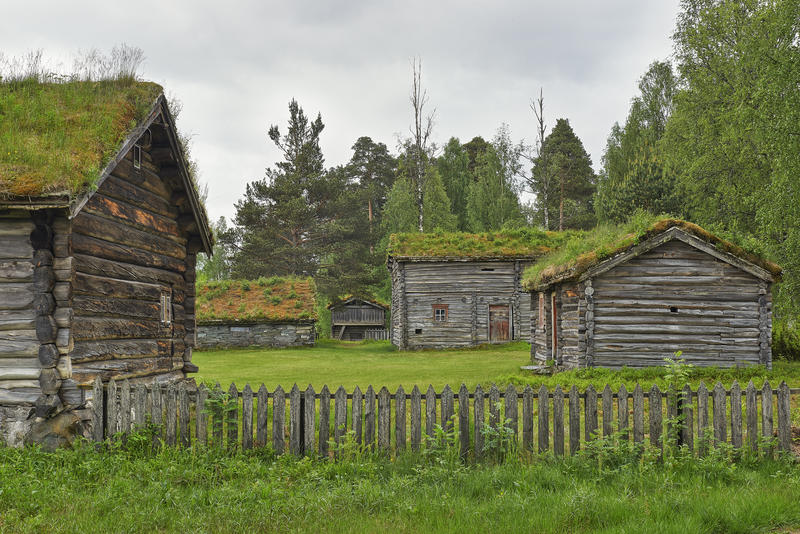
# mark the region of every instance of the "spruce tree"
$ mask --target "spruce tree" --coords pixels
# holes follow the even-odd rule
[[[428,171],[425,180],[423,195],[424,200],[423,211],[423,228],[425,232],[442,231],[455,231],[457,228],[457,219],[452,213],[450,207],[451,203],[446,192],[440,176],[436,168],[432,167]]]

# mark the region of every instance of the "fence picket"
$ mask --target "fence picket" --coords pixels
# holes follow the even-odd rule
[[[134,400],[133,404],[134,408],[134,424],[136,428],[142,427],[146,421],[146,406],[147,394],[145,385],[139,382],[134,389]]]
[[[516,388],[513,385],[509,384],[505,392],[505,399],[504,418],[508,427],[513,431],[513,438],[516,442],[518,434],[518,400]]]
[[[434,429],[436,422],[436,399],[435,392],[431,384],[429,386],[425,394],[426,400],[426,434],[428,438],[432,438],[434,434]]]
[[[171,447],[175,447],[177,440],[177,391],[174,383],[171,383],[167,386],[165,422],[166,440],[166,444]]]
[[[305,456],[314,456],[315,450],[315,418],[316,414],[315,401],[315,392],[313,387],[309,384],[305,391],[303,396],[304,402],[303,427],[302,452]]]
[[[451,432],[454,427],[454,423],[453,419],[454,413],[454,394],[449,385],[445,385],[441,395],[441,426],[447,433]]]
[[[534,396],[533,391],[529,384],[525,388],[523,391],[522,425],[522,439],[523,449],[526,451],[533,451],[533,402]]]
[[[406,445],[406,394],[401,384],[398,388],[395,394],[395,447],[397,452],[405,451]]]
[[[389,454],[391,450],[391,397],[388,390],[385,386],[381,388],[378,394],[378,447],[380,451]]]
[[[650,442],[653,447],[662,448],[661,436],[663,427],[663,411],[662,394],[657,385],[653,385],[649,393],[650,437]]]
[[[340,385],[335,394],[334,407],[334,441],[338,449],[347,431],[347,394],[342,385]]]
[[[475,453],[475,458],[479,458],[483,455],[484,441],[483,428],[485,419],[484,404],[484,393],[482,388],[479,384],[475,390],[473,403],[474,415],[474,419],[473,423],[474,427]]]
[[[680,430],[678,419],[677,421],[679,406],[679,395],[673,385],[670,385],[667,390],[666,395],[666,432],[665,437],[676,439],[676,445],[680,435]]]
[[[267,444],[268,434],[268,391],[265,385],[262,383],[259,388],[256,396],[257,400],[256,417],[256,430],[255,447],[263,447]]]
[[[411,450],[415,452],[419,451],[420,447],[422,431],[421,428],[421,393],[418,387],[415,385],[412,390],[411,395],[411,412],[410,416],[411,428]]]
[[[318,446],[319,456],[323,458],[328,458],[328,442],[330,435],[330,404],[331,398],[330,391],[327,385],[324,385],[320,393],[319,408],[319,437]]]
[[[549,413],[549,393],[547,387],[543,385],[539,388],[538,397],[538,452],[543,453],[549,449],[549,423],[548,419]]]
[[[620,386],[618,391],[617,408],[618,420],[617,428],[620,433],[620,438],[627,442],[629,439],[629,423],[628,400],[628,393],[624,384]]]
[[[644,440],[644,398],[643,391],[639,383],[637,383],[633,393],[633,438],[635,443],[642,443]]]
[[[489,391],[489,423],[491,427],[496,429],[500,423],[500,394],[499,390],[495,384],[493,384]]]
[[[357,385],[353,393],[351,403],[352,401],[351,415],[352,413],[352,428],[354,435],[355,444],[361,446],[363,439],[363,425],[362,421],[363,409],[363,396],[360,389]]]
[[[613,394],[609,385],[606,384],[602,392],[602,423],[603,437],[609,437],[613,432]]]
[[[196,441],[202,446],[207,446],[207,441],[208,416],[207,407],[208,391],[205,385],[201,384],[198,388],[197,392],[196,411]]]
[[[239,399],[238,390],[233,382],[228,391],[228,396],[226,413],[227,441],[228,448],[232,450],[237,448],[238,442],[238,409]]]
[[[220,384],[216,383],[212,393],[213,402],[212,405],[212,412],[213,416],[212,427],[213,443],[215,447],[221,447],[224,445],[223,436],[223,420],[224,416],[223,407],[223,398],[224,396]]]
[[[242,450],[251,450],[253,446],[253,394],[252,389],[248,382],[243,390],[242,395],[242,438],[241,440]]]
[[[726,414],[727,410],[726,403],[726,391],[720,382],[717,382],[712,392],[712,396],[714,420],[713,422],[715,443],[724,443],[727,441],[726,422]]]
[[[273,410],[272,437],[273,449],[277,455],[282,455],[285,451],[285,420],[286,404],[285,393],[282,387],[278,386],[273,393]]]
[[[588,442],[596,437],[598,426],[597,402],[598,398],[595,388],[590,383],[585,392],[585,440]]]
[[[459,406],[458,410],[459,430],[460,455],[462,459],[466,458],[468,454],[470,445],[469,414],[469,393],[466,385],[462,382],[458,395],[458,400]]]
[[[734,448],[742,448],[742,418],[741,395],[741,389],[737,381],[733,381],[730,391],[731,432],[731,443]]]
[[[122,383],[122,387],[120,389],[120,431],[126,434],[130,432],[131,428],[131,389],[129,380],[125,379]]]
[[[374,450],[375,444],[375,430],[376,422],[375,418],[376,402],[376,396],[372,385],[369,385],[365,394],[364,403],[364,445],[371,450]]]
[[[301,435],[304,428],[301,425],[301,393],[296,383],[295,383],[289,393],[289,452],[297,457],[302,455],[303,440]]]
[[[570,450],[570,455],[575,455],[580,448],[580,395],[575,385],[570,387],[569,396],[569,428]]]
[[[778,429],[778,441],[779,449],[787,453],[791,451],[792,440],[791,429],[790,398],[790,391],[788,386],[783,380],[778,388],[777,401]]]
[[[772,389],[768,381],[765,381],[762,390],[762,433],[763,437],[771,440],[773,437],[773,398]],[[767,453],[771,455],[771,448]]]
[[[708,401],[708,391],[704,383],[701,381],[697,391],[698,411],[698,440],[699,444],[698,449],[699,455],[704,456],[707,452],[707,443],[708,439],[706,437],[708,433],[709,424]]]
[[[560,385],[557,385],[553,394],[553,449],[556,456],[564,456],[564,395]]]
[[[693,393],[691,388],[688,384],[682,389],[681,404],[683,419],[681,431],[681,443],[687,447],[689,451],[693,451],[694,447],[694,433],[693,410]]]
[[[748,442],[753,452],[757,452],[758,448],[758,430],[757,407],[757,392],[751,379],[746,389],[746,421]]]
[[[102,442],[104,438],[103,415],[105,406],[105,402],[102,382],[98,374],[93,382],[91,420],[92,418],[92,440],[95,442]]]
[[[152,385],[151,398],[151,422],[158,428],[158,432],[153,437],[153,444],[154,448],[160,446],[161,440],[163,437],[163,399],[160,385],[156,383]]]
[[[185,381],[181,381],[178,386],[179,414],[179,421],[180,443],[183,448],[188,448],[191,444],[191,436],[189,428],[190,419],[189,406],[189,400],[188,393]]]

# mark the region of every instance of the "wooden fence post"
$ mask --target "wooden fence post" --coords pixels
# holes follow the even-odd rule
[[[470,442],[469,415],[469,393],[465,384],[462,382],[458,395],[459,409],[458,407],[459,430],[460,455],[462,459],[467,458],[469,452]]]
[[[207,445],[208,414],[207,409],[208,390],[204,384],[200,384],[197,391],[197,397],[195,419],[196,417],[196,442],[204,447]]]
[[[223,428],[223,420],[224,416],[223,407],[223,398],[224,396],[220,384],[216,382],[213,392],[213,397],[214,401],[213,406],[213,418],[212,427],[213,443],[215,447],[224,447]]]
[[[242,392],[242,450],[251,450],[253,446],[253,391],[248,382]]]
[[[617,428],[620,434],[621,439],[627,442],[629,439],[629,434],[628,430],[629,426],[628,397],[628,391],[623,383],[618,390],[617,408],[618,418],[618,423]]]
[[[699,443],[698,452],[703,457],[707,452],[708,434],[709,421],[708,404],[708,391],[704,383],[701,381],[697,391],[698,407],[698,439]]]
[[[564,456],[564,395],[560,385],[557,385],[553,394],[553,445],[555,456]]]
[[[765,381],[762,390],[762,435],[767,439],[772,440],[774,436],[773,433],[773,395],[771,386],[768,381]],[[773,450],[769,447],[767,454],[771,455]]]
[[[493,384],[489,392],[489,423],[492,428],[497,429],[500,423],[500,393],[495,383]]]
[[[448,433],[450,433],[454,427],[453,417],[454,415],[454,394],[450,386],[446,384],[441,395],[441,427]]]
[[[153,444],[154,448],[159,446],[164,435],[163,430],[163,401],[161,387],[157,382],[152,385],[151,402],[151,421],[159,430],[157,434],[153,438]]]
[[[236,449],[238,444],[238,409],[239,399],[238,390],[233,382],[228,391],[228,403],[226,412],[227,439],[228,448],[232,450]]]
[[[289,394],[289,452],[296,456],[302,455],[303,440],[301,435],[303,430],[301,424],[301,394],[299,388],[295,382]]]
[[[523,428],[522,433],[523,450],[528,451],[533,451],[533,401],[534,395],[531,386],[527,384],[523,391],[522,425]]]
[[[391,398],[388,390],[384,385],[378,393],[378,423],[377,427],[378,433],[377,439],[378,445],[378,449],[385,454],[390,454],[391,450]]]
[[[726,421],[726,415],[727,411],[726,406],[726,391],[720,382],[717,382],[712,393],[714,420],[714,431],[715,443],[723,443],[727,442]]]
[[[475,457],[479,458],[483,455],[484,441],[483,429],[485,413],[484,410],[484,394],[480,384],[476,388],[474,395],[473,410],[474,408],[474,418],[473,422],[474,428],[475,452]]]
[[[418,387],[415,385],[411,393],[411,401],[410,405],[411,409],[410,419],[411,427],[411,450],[415,452],[419,451],[420,447],[422,431],[421,428],[421,416],[422,412],[421,407],[421,393]]]
[[[107,405],[106,432],[106,438],[112,438],[118,431],[118,411],[117,388],[116,382],[113,378],[110,379],[108,384]]]
[[[758,433],[757,410],[757,392],[751,379],[746,389],[746,414],[747,436],[752,452],[758,452]]]
[[[682,444],[686,446],[689,451],[693,451],[694,447],[693,397],[693,393],[691,388],[688,384],[683,387],[680,405],[682,410],[683,418],[681,433],[681,438]]]
[[[435,392],[431,384],[426,391],[426,434],[429,439],[434,436],[434,430],[436,422],[436,403]]]
[[[178,387],[179,413],[179,421],[180,443],[183,448],[188,448],[191,444],[191,437],[189,427],[190,420],[189,405],[189,400],[188,393],[185,381],[181,381]]]
[[[741,395],[741,389],[737,381],[734,381],[731,387],[730,392],[731,429],[731,443],[733,447],[738,449],[742,448],[742,418]]]
[[[316,415],[315,400],[315,391],[311,384],[309,384],[303,395],[304,400],[303,433],[302,447],[304,456],[314,456],[315,452],[315,419]]]
[[[122,380],[123,381],[120,393],[120,417],[121,427],[120,431],[127,435],[131,429],[131,389],[129,379]]]
[[[585,439],[587,442],[595,438],[598,426],[597,407],[597,394],[595,388],[590,383],[585,392]]]
[[[342,445],[342,441],[347,431],[347,395],[345,389],[340,385],[335,394],[334,409],[334,440],[337,447],[336,455],[337,459],[339,454],[338,448]]]
[[[572,385],[569,392],[569,428],[570,450],[570,455],[575,455],[580,448],[580,395],[575,385]]]
[[[319,408],[319,445],[319,456],[323,458],[328,458],[329,447],[328,443],[330,436],[330,404],[331,398],[330,391],[327,385],[324,385],[320,393]]]
[[[255,447],[263,447],[266,445],[268,438],[268,391],[265,385],[262,383],[257,392],[256,425],[256,430]]]
[[[134,389],[134,417],[135,415],[134,423],[136,428],[141,428],[146,422],[146,406],[147,394],[145,385],[139,382]]]
[[[603,414],[602,418],[603,432],[603,438],[610,437],[613,432],[613,394],[609,385],[606,384],[602,392],[602,406]]]
[[[105,403],[103,387],[102,382],[98,374],[93,382],[92,401],[92,440],[95,442],[102,442],[104,438],[103,418]]]
[[[639,383],[637,383],[633,393],[633,435],[634,443],[643,443],[644,439],[644,398],[643,391]]]
[[[177,391],[174,383],[170,383],[167,387],[166,410],[166,442],[168,446],[173,447],[176,445],[177,439]]]
[[[273,449],[277,455],[282,455],[285,451],[285,414],[286,408],[285,393],[282,387],[278,386],[273,393],[273,414],[272,435]]]
[[[505,393],[505,401],[504,418],[508,426],[513,432],[513,438],[515,442],[517,441],[518,431],[518,395],[516,389],[513,385],[509,384]]]
[[[649,396],[650,434],[650,442],[652,446],[663,450],[661,437],[663,426],[663,417],[662,413],[663,407],[661,390],[654,384],[651,389]]]
[[[406,446],[406,394],[401,384],[398,388],[395,394],[395,444],[396,453],[399,453],[405,450]]]
[[[376,396],[372,385],[369,385],[365,394],[364,413],[364,445],[371,450],[375,449],[376,408]]]
[[[352,416],[352,427],[354,434],[354,440],[356,445],[361,446],[363,441],[363,425],[362,421],[363,409],[363,396],[360,388],[356,386],[353,393],[351,403],[352,401],[352,406],[351,410]]]
[[[778,441],[779,449],[786,453],[791,452],[792,439],[791,430],[790,397],[790,391],[788,386],[783,380],[778,388],[777,401],[778,423]]]
[[[547,387],[542,385],[538,392],[538,452],[543,453],[549,449],[549,393]]]

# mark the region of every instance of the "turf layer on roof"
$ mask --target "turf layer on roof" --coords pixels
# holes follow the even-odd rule
[[[197,284],[196,315],[198,324],[219,324],[242,323],[308,321],[317,319],[315,311],[315,284],[311,278],[271,277],[251,281],[243,280],[225,280]]]
[[[465,233],[403,233],[390,235],[388,255],[395,258],[429,257],[434,258],[442,257],[493,258],[535,257],[542,256],[566,242],[570,237],[584,234],[579,231],[558,232],[544,231],[536,229],[521,229],[473,234]]]

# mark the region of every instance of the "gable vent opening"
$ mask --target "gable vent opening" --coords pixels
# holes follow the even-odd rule
[[[678,313],[678,308],[673,306],[672,305],[669,309],[671,313]]]
[[[492,272],[496,269],[492,268],[482,268],[481,271],[486,272]]]

